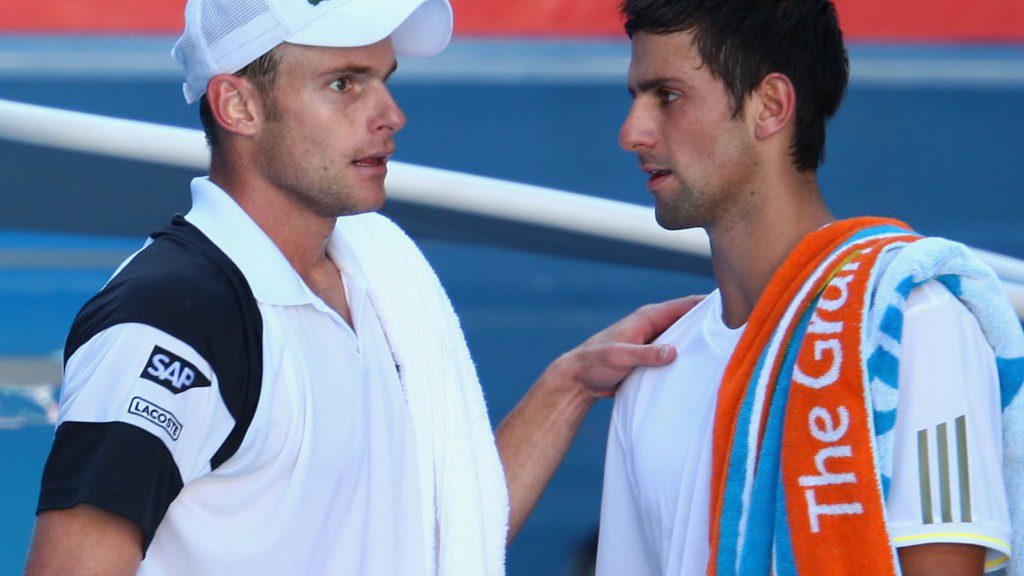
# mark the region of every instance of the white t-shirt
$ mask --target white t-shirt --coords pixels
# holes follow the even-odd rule
[[[987,547],[986,571],[1003,568],[1010,553],[1010,527],[1002,471],[1001,412],[995,358],[973,316],[940,284],[931,282],[912,291],[905,312],[897,417],[894,432],[893,479],[886,507],[892,540],[896,547],[939,542],[967,543]],[[723,324],[720,292],[716,291],[656,339],[675,346],[679,357],[669,366],[636,370],[623,384],[616,397],[609,433],[604,480],[597,571],[598,576],[642,575],[704,576],[709,555],[709,520],[713,417],[721,377],[744,328],[732,330]]]
[[[423,574],[425,562],[415,439],[401,383],[384,334],[370,301],[358,261],[339,233],[329,239],[326,251],[341,271],[353,323],[351,327],[307,287],[275,245],[226,193],[204,178],[193,181],[193,210],[156,234],[79,313],[69,338],[56,439],[43,479],[39,510],[66,508],[86,502],[132,520],[143,530],[146,555],[139,573],[148,576],[246,574]]]

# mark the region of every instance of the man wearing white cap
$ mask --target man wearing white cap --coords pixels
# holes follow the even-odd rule
[[[199,102],[212,154],[210,176],[192,182],[193,208],[156,233],[80,311],[68,336],[57,432],[43,476],[37,527],[27,569],[28,574],[502,574],[505,546],[528,516],[590,406],[613,390],[633,366],[668,364],[676,355],[671,347],[646,345],[692,305],[686,299],[644,308],[554,361],[493,436],[481,393],[457,320],[436,278],[410,240],[376,211],[384,201],[384,180],[395,134],[406,122],[385,83],[396,67],[395,55],[430,56],[444,49],[452,32],[452,14],[447,0],[188,0],[184,33],[172,52],[185,71],[186,101]]]

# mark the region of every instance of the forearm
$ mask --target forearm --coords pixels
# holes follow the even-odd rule
[[[898,553],[903,576],[980,576],[984,573],[985,548],[978,546],[966,544],[944,543],[937,543],[899,548]]]
[[[511,542],[539,499],[551,477],[564,457],[578,428],[596,399],[574,379],[571,367],[564,356],[549,367],[497,429],[497,444],[507,481],[510,505],[510,520],[507,541]]]

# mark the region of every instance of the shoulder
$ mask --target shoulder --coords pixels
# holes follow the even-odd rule
[[[212,343],[237,333],[238,328],[260,322],[255,300],[244,277],[231,260],[197,229],[179,217],[172,224],[154,233],[149,244],[124,264],[102,290],[85,304],[75,319],[65,347],[65,360],[94,336],[113,326],[130,323],[148,326],[189,344],[199,351],[209,348]]]
[[[977,319],[967,307],[943,284],[937,280],[930,280],[912,289],[908,295],[904,312],[904,340],[945,341],[956,346],[962,353],[975,350],[987,356],[993,354],[986,338]]]
[[[688,339],[692,339],[695,334],[701,334],[702,329],[709,323],[715,324],[714,328],[721,326],[722,330],[727,330],[721,318],[722,303],[719,290],[715,289],[691,309],[684,314],[655,339],[653,343],[658,344],[670,344],[677,345]]]
[[[106,286],[81,309],[72,326],[64,349],[65,384],[105,390],[142,379],[157,381],[173,395],[185,389],[209,386],[199,375],[217,383],[216,387],[236,425],[213,460],[214,469],[237,449],[253,417],[261,390],[263,370],[263,323],[258,304],[243,274],[228,257],[195,227],[177,216],[171,225],[154,233],[149,244],[124,264]]]
[[[999,383],[995,355],[978,321],[962,302],[938,281],[929,281],[913,289],[908,297],[904,316],[899,375],[900,403],[905,406],[909,403],[922,403],[928,406],[920,415],[929,421],[944,421],[961,415],[968,406],[975,405],[980,414],[993,409],[992,416],[998,419],[999,407]]]
[[[624,426],[631,427],[634,414],[643,414],[650,410],[659,410],[664,406],[674,406],[673,411],[700,404],[711,392],[731,354],[738,332],[728,329],[721,319],[721,297],[716,289],[656,338],[653,343],[674,346],[677,352],[677,358],[669,365],[656,367],[639,367],[631,372],[623,382],[615,396],[614,409]]]
[[[918,370],[934,371],[938,366],[944,366],[949,370],[962,366],[970,360],[969,364],[979,368],[983,365],[994,364],[994,353],[977,318],[947,287],[937,280],[931,280],[912,289],[907,298],[903,318],[902,345],[905,359],[911,361],[909,365]],[[931,358],[927,364],[931,368],[926,368],[921,361],[922,358]]]

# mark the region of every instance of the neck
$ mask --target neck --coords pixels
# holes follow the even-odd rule
[[[713,273],[721,293],[723,309],[723,320],[728,327],[736,328],[746,323],[754,307],[775,271],[804,236],[834,220],[820,196],[814,174],[797,173],[790,178],[780,179],[759,188],[749,195],[750,203],[735,207],[732,213],[706,227],[711,243]]]
[[[210,180],[227,192],[275,244],[299,275],[304,278],[327,262],[326,244],[335,226],[335,219],[317,214],[286,192],[253,175],[257,171],[225,169],[222,163],[215,161],[211,163]]]

